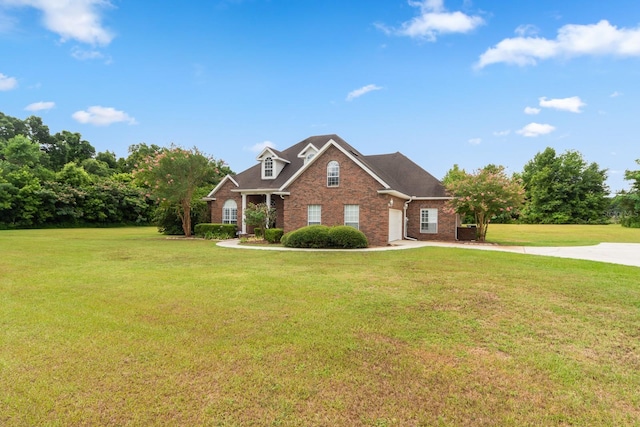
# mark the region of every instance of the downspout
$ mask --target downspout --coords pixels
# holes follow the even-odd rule
[[[409,200],[404,203],[404,227],[403,238],[407,240],[417,241],[417,239],[415,238],[410,237],[407,235],[408,223],[407,211],[409,203],[413,201],[414,196],[411,196]]]

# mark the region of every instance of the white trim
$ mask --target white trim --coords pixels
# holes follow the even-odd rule
[[[262,189],[258,188],[259,189],[233,189],[229,191],[234,192],[235,192],[243,194],[252,195],[263,195],[269,193],[275,194],[279,194],[283,193],[274,188],[266,188]],[[284,194],[290,194],[288,193],[284,192],[286,193]]]
[[[330,139],[307,164],[302,167],[281,186],[279,190],[284,190],[315,162],[322,154],[328,150],[330,146],[334,146],[378,182],[386,189],[392,188],[383,180],[360,161],[352,154],[346,150],[332,139]]]
[[[437,208],[420,208],[419,218],[420,234],[438,234],[438,221],[439,213]],[[427,225],[427,229],[423,229],[423,212],[427,211],[427,216],[428,220]],[[430,230],[432,223],[435,227],[435,230]],[[432,213],[435,212],[435,221],[433,221]]]
[[[246,194],[242,194],[242,217],[241,215],[242,223],[242,233],[243,235],[247,234],[247,227],[245,217],[245,212],[247,205],[247,196]]]
[[[300,158],[306,158],[309,151],[313,151],[314,154],[317,154],[319,150],[311,143],[309,143],[301,152],[297,154],[297,157]]]
[[[226,175],[214,188],[203,200],[210,199],[210,200],[214,200],[216,199],[212,197],[226,181],[229,180],[237,187],[239,187],[239,184],[235,181],[231,175]],[[234,191],[233,189],[230,191]]]
[[[307,206],[307,226],[311,225],[322,224],[322,205],[320,204],[310,204],[308,205]],[[318,221],[313,221],[313,223],[311,223],[311,213],[310,208],[313,207],[317,207],[318,209],[317,213],[318,215]]]

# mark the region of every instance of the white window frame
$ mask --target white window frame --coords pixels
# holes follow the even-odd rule
[[[274,161],[272,157],[266,157],[263,162],[264,168],[263,174],[264,178],[273,178],[274,176]]]
[[[359,231],[359,205],[344,205],[344,225],[353,227]]]
[[[229,199],[224,202],[222,213],[222,224],[232,224],[237,225],[237,203],[234,199]]]
[[[420,233],[425,234],[437,234],[438,230],[438,208],[425,208],[420,210]]]
[[[322,206],[320,205],[308,205],[308,212],[307,219],[308,217],[307,225],[321,225],[321,218]]]
[[[332,159],[327,165],[327,187],[338,187],[340,182],[340,166],[338,162]]]

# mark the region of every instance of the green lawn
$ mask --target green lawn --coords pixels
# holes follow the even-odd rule
[[[504,245],[529,246],[573,246],[594,245],[602,242],[621,243],[640,243],[640,228],[626,228],[616,224],[606,225],[533,225],[511,224],[490,224],[487,233],[487,241]]]
[[[283,252],[217,248],[212,241],[163,238],[150,228],[0,231],[0,426],[133,425],[292,426],[531,425],[640,425],[640,269],[601,263],[507,253],[431,247],[387,252]]]

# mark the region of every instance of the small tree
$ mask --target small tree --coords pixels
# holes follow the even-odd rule
[[[249,202],[244,211],[245,221],[247,225],[255,227],[266,228],[272,228],[275,224],[275,209],[269,206],[265,203],[254,204]]]
[[[169,149],[163,149],[160,153],[148,156],[139,164],[134,172],[135,177],[141,185],[146,186],[159,204],[161,208],[174,209],[182,224],[182,228],[185,236],[190,237],[192,228],[191,223],[191,212],[194,197],[199,186],[211,180],[212,176],[218,175],[220,170],[223,166],[222,162],[206,156],[196,148],[188,150],[172,145]]]
[[[510,178],[506,175],[502,166],[489,165],[470,174],[460,175],[446,184],[446,188],[455,197],[447,202],[447,207],[450,211],[460,214],[473,214],[477,225],[476,235],[477,241],[485,241],[488,226],[493,216],[508,212],[513,212],[522,205],[524,198],[524,190],[519,180],[515,178]]]

